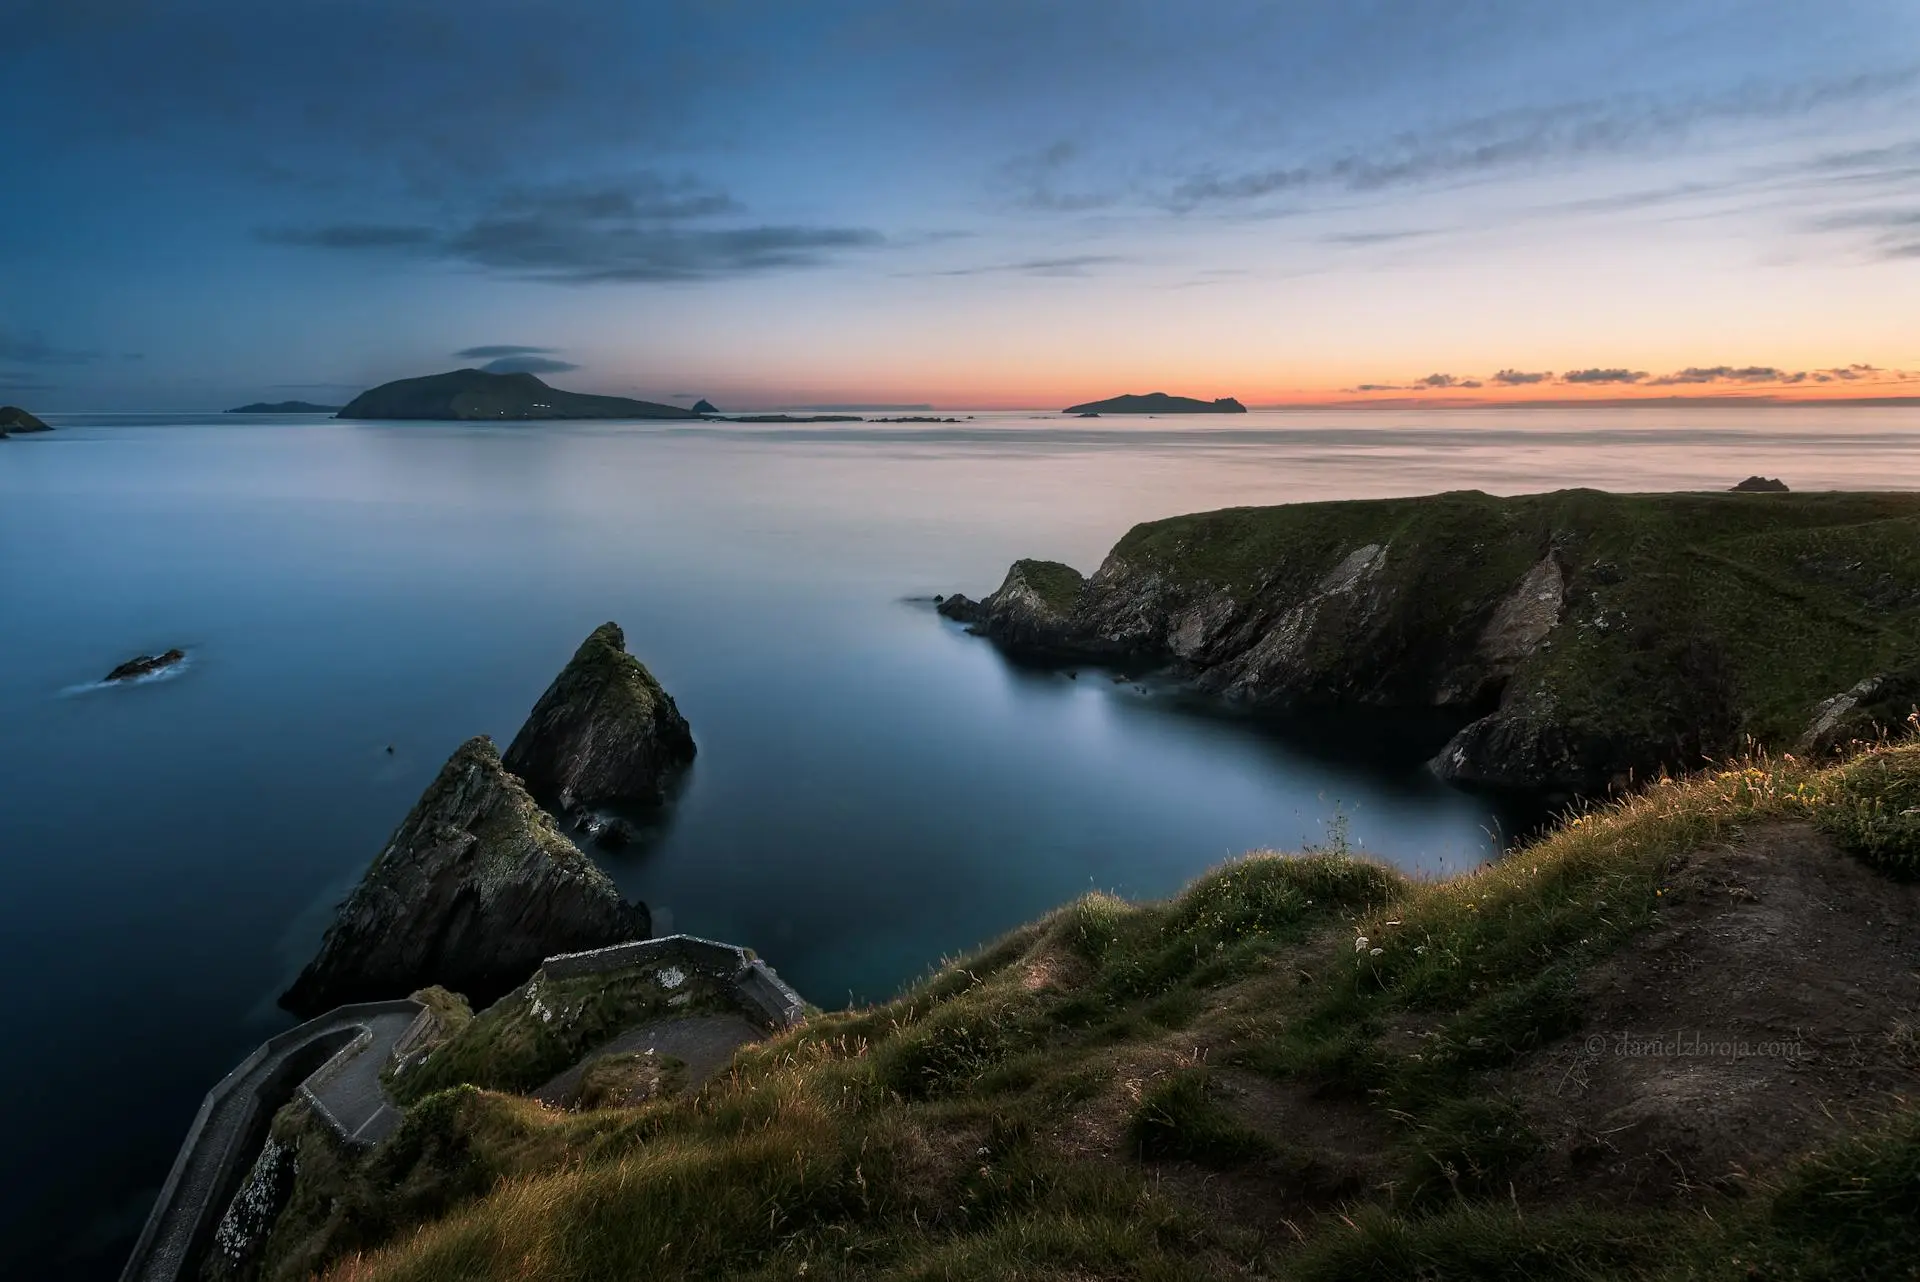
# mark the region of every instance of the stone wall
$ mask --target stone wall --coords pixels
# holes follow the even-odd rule
[[[543,962],[542,970],[551,980],[618,971],[638,966],[672,962],[726,986],[745,1013],[771,1031],[779,1031],[798,1023],[805,1013],[805,1002],[773,970],[742,947],[688,935],[678,934],[552,957]]]
[[[203,1256],[218,1218],[256,1157],[275,1112],[294,1094],[299,1084],[368,1032],[368,1020],[402,1013],[411,1020],[421,1009],[418,1003],[402,1000],[345,1006],[267,1040],[208,1092],[122,1274],[122,1282],[176,1282]]]

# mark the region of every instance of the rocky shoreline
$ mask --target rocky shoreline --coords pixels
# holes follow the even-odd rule
[[[1616,495],[1577,490],[1503,499],[1475,492],[1213,512],[1136,526],[1090,577],[1058,562],[1019,560],[985,599],[944,596],[936,608],[1013,654],[1048,660],[1162,665],[1222,699],[1277,713],[1348,707],[1449,710],[1463,726],[1430,763],[1435,774],[1461,785],[1548,795],[1597,796],[1754,747],[1829,751],[1902,725],[1920,677],[1920,578],[1884,550],[1920,539],[1920,497],[1900,494],[1733,494]]]

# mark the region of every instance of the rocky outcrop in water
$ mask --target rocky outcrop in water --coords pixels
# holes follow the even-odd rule
[[[506,752],[505,767],[521,777],[535,796],[563,811],[607,805],[647,808],[663,804],[677,775],[694,759],[696,748],[688,725],[671,698],[641,662],[626,652],[623,631],[611,621],[594,630],[542,696]]]
[[[53,430],[47,424],[18,406],[0,406],[0,435],[33,433]]]
[[[183,662],[185,658],[184,650],[173,648],[158,656],[142,655],[118,665],[104,679],[109,682],[126,681],[153,674]]]
[[[559,832],[519,781],[504,768],[491,740],[483,736],[468,741],[452,756],[339,910],[316,956],[281,999],[283,1007],[308,1016],[347,1002],[398,997],[436,983],[485,1004],[524,981],[547,956],[647,937],[651,925],[645,905],[626,903],[609,877]]]
[[[977,603],[958,593],[942,599],[935,608],[944,616],[975,625],[969,630],[994,637],[1012,649],[1043,655],[1058,652],[1067,658],[1085,653],[1087,638],[1076,626],[1074,612],[1087,582],[1078,572],[1059,562],[1024,559],[1011,566],[1000,587]]]
[[[1614,495],[1578,490],[1505,499],[1472,492],[1415,498],[1236,509],[1147,523],[1127,534],[1090,578],[1051,562],[1017,562],[999,589],[977,603],[949,596],[939,608],[1011,651],[1050,659],[1161,663],[1223,698],[1277,712],[1348,707],[1451,710],[1463,726],[1432,762],[1437,774],[1467,785],[1589,795],[1742,751],[1749,740],[1780,747],[1832,740],[1906,715],[1904,681],[1854,687],[1872,675],[1904,672],[1920,647],[1920,494],[1792,494],[1762,505],[1733,494]]]

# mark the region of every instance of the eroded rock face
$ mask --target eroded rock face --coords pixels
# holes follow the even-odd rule
[[[1920,724],[1920,665],[1874,675],[1816,704],[1806,730],[1794,746],[1796,753],[1829,757],[1850,750],[1854,745],[1896,736]]]
[[[1010,646],[1037,653],[1074,649],[1080,634],[1073,617],[1087,586],[1080,573],[1056,561],[1020,560],[1010,568],[1000,587],[976,605],[959,595],[943,600],[939,609],[949,617],[973,619],[977,631],[1005,640]]]
[[[647,937],[651,922],[645,905],[626,903],[605,873],[564,837],[516,778],[505,770],[491,740],[483,736],[468,741],[453,755],[341,907],[318,952],[280,1002],[306,1017],[348,1002],[396,998],[436,983],[484,1005],[525,980],[547,956]]]
[[[650,808],[665,802],[674,779],[694,758],[696,749],[689,727],[672,699],[639,661],[626,652],[623,631],[611,621],[593,632],[538,701],[504,757],[505,768],[522,778],[532,794],[564,811],[607,804]]]

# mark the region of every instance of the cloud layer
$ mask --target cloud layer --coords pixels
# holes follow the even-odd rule
[[[871,228],[740,223],[741,205],[730,196],[688,180],[671,181],[647,172],[617,183],[518,186],[488,195],[477,211],[439,223],[345,223],[260,228],[259,238],[267,243],[332,251],[398,254],[450,261],[509,276],[561,284],[690,282],[820,266],[845,253],[882,246],[886,238]]]

